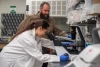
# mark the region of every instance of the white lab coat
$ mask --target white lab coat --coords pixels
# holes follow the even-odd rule
[[[14,39],[6,46],[4,47],[0,54],[0,67],[42,67],[42,64],[45,62],[60,62],[59,56],[46,54],[42,54],[42,46],[48,47],[54,49],[53,42],[50,41],[50,40],[42,38],[40,38],[36,36],[35,35],[35,29],[31,30],[26,31],[19,35]]]

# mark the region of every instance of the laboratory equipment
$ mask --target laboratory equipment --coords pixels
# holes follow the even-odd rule
[[[85,47],[85,40],[81,31],[80,27],[78,26],[69,26],[72,28],[71,35],[72,35],[72,39],[70,39],[60,36],[58,37],[57,35],[57,38],[61,39],[59,40],[63,39],[67,40],[67,42],[74,42],[76,44],[71,45],[73,44],[69,45],[71,44],[63,46],[70,54],[79,54]],[[76,38],[76,34],[80,34],[77,36],[81,37],[78,39]],[[77,33],[76,31],[77,29]],[[70,41],[68,41],[68,40],[69,40]],[[65,42],[65,41],[64,40],[64,42]]]
[[[72,61],[63,67],[100,67],[100,44],[93,44],[95,45],[91,45],[87,47],[78,55],[77,54],[77,58],[76,56],[73,60],[70,60]]]

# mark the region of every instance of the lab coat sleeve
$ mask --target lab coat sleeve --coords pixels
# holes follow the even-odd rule
[[[41,38],[42,47],[43,46],[49,48],[55,49],[54,46],[54,45],[53,41],[49,41],[51,40],[45,38]]]
[[[38,48],[37,45],[38,45],[36,41],[35,40],[35,39],[30,41],[29,38],[23,37],[25,38],[21,37],[20,37],[19,41],[21,45],[22,44],[25,51],[34,58],[38,60],[43,63],[44,62],[60,62],[60,60],[59,56],[55,55],[43,54],[41,52]]]

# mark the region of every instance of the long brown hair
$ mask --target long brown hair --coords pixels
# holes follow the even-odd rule
[[[42,19],[30,19],[30,23],[29,21],[28,23],[25,27],[24,25],[24,28],[17,32],[11,39],[11,41],[17,36],[23,32],[27,30],[30,30],[34,28],[36,29],[41,26],[42,26],[43,29],[47,29],[49,26],[48,22],[46,20]]]

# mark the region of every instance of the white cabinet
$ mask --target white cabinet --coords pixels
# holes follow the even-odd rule
[[[26,5],[29,5],[29,14],[35,14],[39,11],[40,7],[40,4],[45,1],[49,3],[51,8],[50,11],[50,15],[53,16],[57,16],[66,17],[66,0],[27,0],[26,3]],[[30,1],[30,2],[29,3],[29,1]]]

